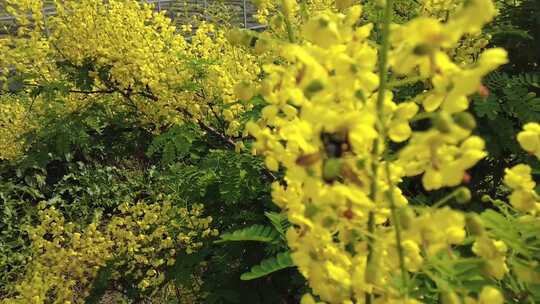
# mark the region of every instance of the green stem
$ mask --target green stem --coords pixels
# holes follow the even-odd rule
[[[282,13],[283,14],[286,28],[288,37],[290,43],[295,43],[295,40],[291,22],[289,14],[283,8]],[[282,3],[283,7],[285,5],[283,2],[285,1],[282,1]]]
[[[379,54],[379,62],[378,71],[380,82],[378,91],[376,108],[378,117],[378,128],[380,135],[374,142],[372,170],[372,182],[370,192],[370,197],[375,203],[377,191],[377,182],[379,162],[379,157],[381,145],[386,139],[387,135],[383,120],[383,115],[385,96],[386,91],[388,87],[388,55],[390,47],[389,39],[390,33],[390,24],[392,20],[393,0],[386,0],[382,30],[382,39]],[[401,229],[396,210],[394,195],[390,192],[389,198],[392,220],[394,224],[396,239],[396,244],[399,257],[399,261],[403,284],[406,288],[407,284],[407,273],[405,268],[404,255],[401,239]],[[374,270],[373,264],[374,248],[374,240],[372,237],[368,239],[368,252],[366,273]],[[375,228],[374,213],[370,210],[368,221],[368,232],[373,235]],[[393,188],[390,173],[390,163],[386,162],[385,166],[387,178],[387,182],[391,191]],[[371,304],[373,300],[373,294],[366,294],[366,303]]]
[[[294,43],[295,41],[293,32],[291,23],[288,17],[288,15],[285,19],[285,21],[287,32],[288,38],[290,42],[290,43]]]
[[[375,228],[375,216],[373,211],[370,210],[368,220],[368,250],[366,270],[366,278],[369,272],[376,270],[373,264],[374,248],[374,241],[375,241],[373,236]],[[365,304],[371,304],[374,296],[370,293],[365,293]],[[372,174],[376,176],[375,172]],[[372,184],[376,184],[373,181]],[[373,189],[373,185],[371,188]],[[370,283],[372,282],[367,282]]]
[[[441,199],[431,206],[432,209],[436,209],[442,206],[452,199],[453,198],[459,193],[460,189],[457,189],[455,190],[446,196]]]
[[[398,215],[393,192],[388,193],[388,197],[390,204],[391,213],[392,221],[394,224],[396,244],[399,259],[400,271],[401,271],[403,287],[405,288],[405,297],[409,296],[408,295],[408,277],[407,272],[405,266],[405,255],[402,244],[401,228],[401,224]],[[390,189],[395,188],[391,180],[390,163],[387,161],[385,164],[386,173],[387,177],[387,182]]]

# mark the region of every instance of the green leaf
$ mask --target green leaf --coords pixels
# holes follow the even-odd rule
[[[497,102],[495,98],[488,97],[486,100],[475,100],[473,106],[473,108],[478,117],[486,117],[491,120],[494,120],[497,116],[498,114],[501,110],[499,103]]]
[[[253,266],[250,271],[242,274],[240,278],[242,280],[251,280],[262,277],[274,272],[287,268],[295,266],[290,256],[290,252],[282,252],[273,257],[264,260],[258,265]]]
[[[527,245],[520,236],[520,231],[524,230],[518,222],[505,217],[504,215],[492,210],[486,210],[480,215],[487,229],[499,239],[503,241],[514,251],[526,257],[530,257],[531,253]]]
[[[261,242],[272,243],[276,242],[279,238],[279,234],[273,227],[261,225],[252,225],[252,226],[231,232],[232,233],[225,233],[220,236],[221,240],[215,241],[215,243],[220,243],[230,241],[257,241]]]
[[[275,229],[279,232],[281,236],[285,236],[285,234],[287,230],[291,225],[287,218],[283,215],[278,213],[272,212],[265,212],[265,216],[270,220]]]

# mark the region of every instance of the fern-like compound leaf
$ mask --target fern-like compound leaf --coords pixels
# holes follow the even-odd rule
[[[240,278],[242,280],[251,280],[262,277],[274,272],[287,268],[295,266],[290,256],[290,251],[280,253],[273,257],[264,260],[259,264],[252,267],[250,271],[242,274]]]
[[[287,230],[291,225],[286,216],[275,212],[265,212],[265,215],[270,221],[274,227],[279,233],[282,237],[284,237]]]
[[[225,233],[220,236],[220,240],[215,241],[215,243],[219,243],[231,241],[256,241],[270,243],[274,243],[278,241],[280,236],[278,232],[274,228],[270,226],[260,225],[253,225],[248,227],[234,231],[229,233]]]

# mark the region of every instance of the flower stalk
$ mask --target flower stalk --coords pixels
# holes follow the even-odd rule
[[[393,0],[386,0],[382,26],[382,30],[381,45],[379,51],[379,58],[378,73],[380,81],[376,103],[377,115],[377,125],[380,136],[375,139],[372,164],[372,182],[370,192],[370,198],[375,201],[377,193],[377,184],[379,165],[380,165],[379,158],[380,150],[386,139],[387,135],[387,131],[383,121],[383,115],[385,96],[386,90],[388,86],[388,56],[390,45],[389,39],[390,33],[390,24],[392,20]],[[391,180],[390,163],[386,161],[385,166],[385,173],[387,177],[387,181],[390,191],[388,198],[390,206],[392,220],[394,224],[396,243],[403,286],[407,287],[407,273],[405,267],[404,251],[402,246],[401,229],[397,212],[394,196],[392,191],[394,186]],[[376,270],[373,264],[374,248],[374,238],[369,236],[367,266],[366,273]],[[374,235],[375,225],[374,214],[371,210],[368,220],[368,229],[369,235]],[[366,303],[372,303],[373,299],[373,294],[366,294]]]

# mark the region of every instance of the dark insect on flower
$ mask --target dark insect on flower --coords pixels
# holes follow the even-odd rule
[[[324,149],[328,157],[335,157],[339,158],[346,152],[350,151],[350,145],[347,131],[340,131],[335,133],[331,133],[321,132],[321,139],[324,145]]]
[[[340,159],[338,158],[329,158],[324,161],[323,168],[322,176],[324,181],[327,183],[331,184],[336,181],[340,178],[340,174],[342,163]]]

